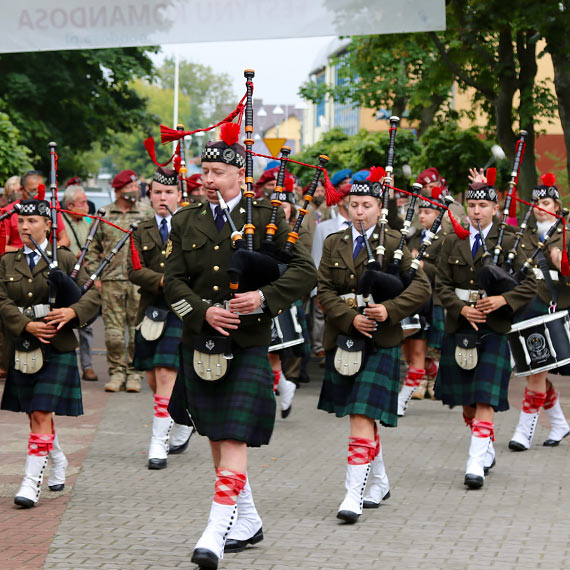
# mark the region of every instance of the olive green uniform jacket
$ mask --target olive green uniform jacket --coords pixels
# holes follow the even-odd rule
[[[137,229],[133,234],[134,242],[140,258],[142,269],[134,271],[131,263],[129,263],[128,276],[130,281],[140,287],[139,292],[141,296],[137,316],[137,324],[143,320],[145,311],[148,306],[161,306],[165,304],[164,293],[161,284],[165,269],[166,259],[166,246],[168,242],[163,244],[155,217],[153,217],[140,223]]]
[[[551,238],[547,241],[543,252],[548,264],[548,269],[558,272],[558,281],[553,281],[554,286],[558,292],[557,306],[559,310],[570,308],[570,277],[563,277],[558,269],[551,260],[549,251],[552,247],[556,247],[563,251],[563,240],[562,229],[560,226]],[[519,253],[526,259],[530,257],[538,245],[539,240],[537,229],[530,229],[525,232],[521,241]],[[550,304],[551,299],[551,295],[544,279],[537,278],[537,293],[541,300],[546,304]],[[566,230],[566,243],[567,251],[570,251],[570,230]],[[533,263],[533,268],[538,268],[538,264],[535,259]]]
[[[90,274],[96,270],[100,263],[111,251],[125,233],[104,223],[100,223],[88,253],[85,259],[85,264]],[[139,223],[154,216],[154,210],[139,201],[127,212],[123,212],[115,202],[104,207],[107,213],[105,218],[128,231],[130,223]],[[123,247],[113,258],[100,277],[101,281],[128,280],[128,261],[130,257],[129,243],[126,243]]]
[[[172,219],[172,227],[168,244],[164,288],[166,298],[176,314],[182,319],[184,327],[182,341],[191,345],[193,335],[212,330],[205,321],[206,310],[214,304],[221,304],[230,299],[229,277],[227,271],[229,262],[234,250],[230,235],[231,231],[227,222],[219,233],[217,230],[209,203],[190,205],[176,212]],[[241,315],[238,330],[230,330],[230,337],[241,347],[268,345],[270,341],[271,318],[290,308],[292,303],[306,294],[314,287],[316,280],[316,270],[309,253],[298,241],[293,250],[293,257],[286,271],[276,281],[261,288],[268,307],[260,314]],[[253,222],[255,226],[254,249],[258,250],[265,235],[265,227],[270,221],[272,206],[268,200],[253,200]],[[278,229],[274,240],[278,248],[283,248],[290,229],[284,217],[283,211],[279,209],[277,217]],[[245,200],[243,198],[230,214],[237,228],[242,228],[245,223]]]
[[[458,298],[455,292],[455,288],[477,290],[476,279],[477,271],[481,269],[484,250],[481,246],[473,259],[472,255],[469,237],[462,241],[454,233],[447,236],[440,251],[437,267],[436,280],[436,291],[443,307],[447,310],[445,322],[445,333],[452,333],[462,330],[473,330],[470,324],[461,314],[462,307],[470,304]],[[507,306],[491,313],[487,317],[487,325],[494,332],[504,334],[510,330],[513,312],[520,309],[533,299],[536,294],[536,283],[533,272],[529,272],[528,276],[516,287],[503,295],[507,302]],[[499,222],[495,220],[485,241],[491,254],[497,241],[499,233]],[[505,232],[501,250],[506,253],[512,247],[515,237],[512,232]],[[515,271],[524,264],[524,257],[519,254],[515,259],[514,267]],[[502,265],[505,256],[501,253],[498,265]]]
[[[49,271],[46,261],[42,257],[31,272],[22,248],[14,252],[6,252],[0,262],[0,313],[8,332],[15,336],[21,336],[27,324],[33,320],[20,312],[18,307],[26,308],[35,305],[48,303],[48,283],[47,278]],[[71,324],[82,328],[97,315],[101,304],[100,294],[96,288],[92,287],[78,302],[70,306],[77,313],[77,319],[72,321]],[[74,350],[78,345],[76,337],[69,323],[61,329],[51,341],[52,346],[58,351],[67,352]],[[76,260],[75,257],[67,248],[58,247],[58,262],[60,269],[70,275]],[[88,280],[88,274],[83,266],[77,276],[77,282],[80,286]]]
[[[341,334],[352,336],[361,334],[353,327],[353,320],[359,313],[357,307],[350,306],[339,296],[357,292],[359,280],[367,269],[367,255],[365,247],[353,260],[353,251],[352,230],[342,230],[328,236],[324,242],[323,253],[319,267],[318,298],[325,314],[326,322],[323,343],[324,350],[335,349],[337,336]],[[431,293],[429,281],[423,270],[419,268],[407,289],[396,298],[382,303],[387,308],[389,319],[379,324],[377,330],[373,335],[374,344],[379,347],[393,347],[398,345],[404,340],[400,323],[403,318],[413,314],[425,303]],[[385,251],[383,271],[392,259],[393,253],[398,246],[400,239],[399,232],[387,229],[385,236]],[[401,262],[401,272],[406,273],[412,263],[412,257],[408,249],[404,246],[404,252]],[[375,230],[369,239],[373,252],[377,246],[379,238],[379,230]]]

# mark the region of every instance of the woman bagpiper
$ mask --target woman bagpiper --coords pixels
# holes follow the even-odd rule
[[[508,410],[508,385],[511,374],[509,350],[505,334],[510,330],[513,312],[523,308],[535,295],[534,274],[530,274],[518,285],[506,293],[489,296],[477,286],[477,277],[486,262],[486,248],[493,250],[497,245],[502,245],[502,251],[508,251],[514,243],[513,233],[505,234],[503,244],[498,244],[499,224],[495,216],[499,209],[496,189],[485,182],[478,182],[469,185],[466,195],[468,217],[470,221],[469,239],[461,240],[454,235],[447,236],[441,249],[436,276],[436,291],[446,311],[445,328],[440,365],[436,383],[436,397],[450,407],[463,406],[463,417],[472,434],[464,482],[471,489],[482,488],[487,471],[495,464],[493,413]],[[513,262],[516,270],[524,261],[519,254]],[[498,264],[504,260],[502,252]]]
[[[174,423],[168,411],[168,407],[179,366],[179,347],[182,330],[182,322],[169,308],[163,292],[167,242],[171,225],[172,215],[178,208],[182,195],[178,187],[178,175],[176,170],[158,167],[153,176],[149,192],[151,205],[155,212],[153,217],[140,223],[134,235],[134,241],[143,268],[136,270],[129,266],[129,280],[140,287],[141,297],[138,310],[133,367],[137,370],[145,370],[148,384],[153,392],[154,410],[151,440],[148,455],[148,468],[154,470],[167,468],[167,455],[182,453],[187,448],[192,432],[191,426]]]
[[[83,412],[80,380],[75,349],[78,345],[72,326],[85,327],[98,313],[101,300],[98,292],[94,287],[69,307],[51,308],[48,302],[48,265],[36,249],[31,238],[45,251],[48,247],[48,236],[51,225],[49,203],[42,200],[23,200],[17,222],[19,231],[24,247],[4,255],[0,263],[0,313],[7,329],[16,339],[0,409],[29,414],[31,431],[28,443],[28,452],[23,481],[14,499],[15,504],[24,508],[34,507],[39,499],[42,482],[49,458],[51,467],[47,485],[52,492],[64,489],[67,460],[60,446],[55,430],[53,415],[80,416]],[[76,260],[69,250],[61,248],[57,250],[59,268],[67,274],[71,273]],[[87,273],[83,268],[76,281],[80,285],[89,279]]]
[[[431,242],[422,257],[422,266],[432,285],[432,298],[429,311],[421,330],[404,341],[404,349],[408,365],[406,377],[398,398],[398,416],[404,416],[410,399],[424,399],[427,390],[428,395],[431,399],[435,399],[434,385],[438,370],[444,324],[444,311],[435,292],[435,276],[439,254],[446,233],[442,230],[440,225],[434,236],[429,238]],[[417,257],[420,248],[428,236],[429,231],[442,209],[437,205],[436,200],[420,200],[418,211],[418,220],[423,230],[415,233],[408,241],[407,245],[413,256]]]
[[[550,432],[543,445],[549,447],[558,446],[561,441],[570,434],[570,427],[560,405],[560,397],[545,371],[528,376],[518,424],[509,445],[512,451],[524,451],[529,449],[532,443],[541,407],[543,408],[550,424]],[[551,301],[556,301],[556,310],[570,309],[570,294],[565,286],[569,280],[560,274],[563,245],[563,229],[559,226],[553,235],[549,238],[543,251],[548,266],[550,287],[538,266],[535,270],[538,286],[537,297],[524,313],[523,319],[548,314]],[[537,209],[533,209],[537,227],[524,233],[520,249],[529,256],[544,238],[557,219],[548,213]],[[555,214],[561,214],[560,194],[555,184],[554,174],[545,174],[542,178],[543,183],[534,189],[532,196],[539,207]],[[566,365],[557,369],[549,370],[549,374],[570,375],[570,366]],[[566,233],[567,242],[570,246],[570,233]],[[553,293],[557,298],[553,299]]]
[[[384,466],[376,421],[387,427],[396,427],[400,358],[400,347],[403,337],[400,320],[416,312],[429,297],[431,290],[428,279],[420,267],[408,288],[395,298],[379,303],[364,304],[362,295],[357,295],[357,284],[366,271],[369,258],[365,246],[365,239],[359,230],[363,224],[367,238],[374,251],[380,244],[380,236],[385,235],[384,268],[398,246],[401,234],[379,225],[379,184],[368,180],[353,183],[349,197],[348,211],[353,224],[351,228],[333,234],[326,238],[319,268],[318,296],[326,317],[326,323],[323,343],[326,353],[325,376],[317,408],[341,417],[350,416],[350,430],[346,479],[346,493],[336,517],[348,523],[356,522],[364,507],[375,508],[389,495],[389,485]],[[413,262],[410,252],[404,247],[400,270],[405,273]],[[362,359],[361,366],[352,366],[356,348],[360,348]],[[369,494],[363,497],[370,471],[372,477]]]

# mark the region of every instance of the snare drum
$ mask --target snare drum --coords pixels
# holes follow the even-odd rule
[[[404,318],[400,322],[403,332],[404,337],[406,338],[415,334],[421,330],[421,323],[419,314],[415,314]]]
[[[536,317],[514,324],[507,335],[511,356],[511,362],[516,376],[526,376],[554,369],[570,363],[570,317],[568,311],[564,310],[550,314]]]
[[[276,351],[297,345],[304,342],[303,332],[297,316],[297,308],[294,304],[289,310],[285,311],[280,315],[272,319],[272,325],[271,334],[272,336],[271,343],[268,349],[269,352]]]

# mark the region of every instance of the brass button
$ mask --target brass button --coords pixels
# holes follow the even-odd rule
[[[148,250],[148,246],[144,245],[146,246],[143,246],[143,249],[144,251]]]
[[[520,247],[525,248],[525,244],[524,243],[520,245],[522,246]]]
[[[278,311],[278,315],[282,314],[283,311],[281,309]]]
[[[161,268],[165,266],[166,265],[162,262],[161,261],[160,266]]]
[[[354,294],[355,290],[354,288],[350,290],[352,291],[350,292],[353,292]]]
[[[429,258],[429,255],[430,254],[426,253],[423,255],[427,258]]]
[[[33,293],[32,292],[28,292],[28,297],[33,297]]]
[[[196,248],[196,244],[194,242],[192,245],[193,248]]]
[[[219,290],[219,286],[215,285],[214,284],[213,289],[214,291],[218,291]]]
[[[260,322],[261,324],[261,319],[259,316],[257,320],[259,324]]]
[[[14,278],[12,277],[11,276],[9,280],[11,281],[14,281]]]
[[[470,284],[474,284],[474,281],[472,280],[469,281]]]
[[[455,263],[457,264],[460,262],[457,260],[455,260]]]
[[[215,245],[214,248],[215,251],[217,251],[221,248],[220,247],[219,245]]]
[[[162,255],[166,255],[166,251],[164,250],[162,251],[161,252]]]
[[[219,266],[215,265],[214,267],[213,265],[213,269],[215,272],[219,271],[220,267],[219,269]]]
[[[472,267],[470,267],[470,271],[473,272],[474,270],[474,268]]]
[[[29,283],[32,283],[33,281],[32,277],[31,279],[30,277],[28,280]]]
[[[350,274],[349,277],[350,279],[354,279],[355,278],[354,274]]]
[[[336,267],[339,265],[338,262],[335,262],[334,265]]]

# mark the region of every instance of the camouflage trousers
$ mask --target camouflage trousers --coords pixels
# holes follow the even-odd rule
[[[134,355],[136,319],[140,297],[137,291],[138,287],[127,280],[102,281],[102,314],[105,331],[105,341],[107,352],[107,359],[110,376],[120,377],[123,382],[129,377],[142,377],[142,372],[134,370],[132,363]]]

